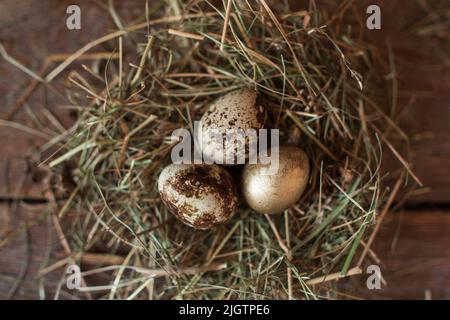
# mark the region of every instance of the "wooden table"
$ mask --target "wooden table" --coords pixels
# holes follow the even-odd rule
[[[429,29],[423,36],[405,29],[426,16],[425,1],[373,0],[359,3],[363,15],[367,4],[378,4],[382,9],[382,31],[367,31],[377,44],[381,53],[386,56],[388,38],[395,53],[396,74],[387,76],[394,76],[398,82],[399,92],[398,109],[402,111],[397,119],[410,137],[408,160],[426,187],[423,192],[413,197],[395,213],[388,215],[373,248],[382,261],[381,270],[386,283],[381,290],[368,290],[365,285],[367,275],[358,276],[339,284],[347,293],[364,298],[450,299],[450,146],[450,105],[449,31],[437,38]],[[33,151],[47,140],[43,137],[12,128],[10,122],[2,122],[0,126],[1,141],[0,150],[0,298],[45,298],[39,290],[39,285],[49,287],[56,283],[36,283],[35,274],[53,255],[48,249],[59,241],[45,212],[46,200],[42,194],[42,180],[47,174],[34,166]],[[12,0],[3,0],[0,4],[0,41],[12,56],[32,70],[40,71],[47,56],[56,53],[70,53],[113,28],[106,8],[91,1],[29,0],[25,3]],[[41,86],[11,120],[37,129],[46,128],[56,132],[72,122],[74,117],[57,102],[59,100]],[[0,115],[10,115],[13,106],[29,83],[31,78],[0,59]],[[65,26],[66,7],[74,2],[82,7],[82,29],[68,32]],[[134,1],[117,7],[121,15],[128,19],[141,13],[144,1]],[[434,6],[445,7],[445,1],[429,1]],[[63,74],[54,85],[61,85],[65,78]]]

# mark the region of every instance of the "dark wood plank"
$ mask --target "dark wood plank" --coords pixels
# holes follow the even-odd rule
[[[448,1],[379,1],[365,1],[363,7],[368,4],[379,4],[382,14],[382,29],[378,31],[367,31],[367,35],[372,39],[385,61],[389,61],[389,40],[394,57],[395,72],[393,76],[397,78],[398,94],[396,120],[409,138],[409,146],[397,134],[390,134],[389,138],[411,164],[415,173],[430,191],[409,199],[409,203],[450,203],[450,185],[450,121],[450,67],[448,60],[450,53],[450,46],[448,30],[446,38],[442,38],[437,34],[420,35],[414,26],[425,17],[430,9],[445,11],[449,8]],[[389,159],[387,169],[391,170],[399,162]],[[387,78],[390,71],[386,69],[385,73]]]
[[[50,222],[46,215],[43,206],[32,206],[7,204],[3,203],[0,208],[0,299],[10,298],[17,299],[35,299],[39,297],[38,284],[35,278],[38,272],[47,262],[53,260],[51,254],[59,240],[52,233],[53,229],[48,227]],[[13,291],[14,286],[17,286],[17,290]]]
[[[366,284],[367,274],[361,275],[348,280],[341,281],[340,285],[347,293],[367,299],[424,299],[428,297],[435,299],[450,299],[450,251],[449,247],[450,239],[450,211],[437,211],[433,212],[423,211],[408,211],[389,216],[378,236],[373,247],[374,250],[382,262],[380,266],[382,275],[386,282],[380,290],[368,290]],[[377,264],[372,261],[368,261],[368,264]]]
[[[0,3],[0,40],[10,55],[35,72],[39,72],[48,55],[56,53],[71,53],[86,43],[107,32],[110,25],[109,17],[105,16],[103,9],[86,1],[77,2],[84,8],[90,7],[83,11],[84,28],[80,31],[68,31],[65,25],[65,11],[70,2],[65,1],[31,0],[26,3],[7,0]],[[0,199],[15,198],[23,198],[35,200],[42,200],[41,172],[35,165],[39,163],[38,148],[46,142],[48,138],[37,136],[7,125],[1,125],[0,130],[2,141],[0,148]],[[68,103],[61,100],[41,85],[34,93],[20,111],[11,120],[39,131],[46,129],[56,134],[60,132],[51,122],[45,112],[50,111],[66,128],[74,121],[65,107]],[[4,115],[9,111],[31,81],[30,77],[4,61],[0,58],[0,115]],[[59,86],[64,83],[66,74],[57,79],[55,86]],[[89,21],[97,21],[91,25]],[[34,116],[39,123],[33,120]]]
[[[100,5],[88,0],[68,1],[30,0],[25,3],[12,0],[0,1],[0,40],[9,55],[31,70],[38,73],[47,57],[52,54],[71,54],[84,45],[116,28],[105,6]],[[0,146],[0,199],[12,198],[43,199],[41,182],[39,169],[35,165],[49,153],[39,156],[38,148],[44,144],[48,139],[14,128],[7,124],[1,124],[0,129],[2,140]],[[67,109],[68,103],[43,86],[39,86],[24,106],[11,120],[38,131],[47,130],[54,136],[60,132],[47,117],[48,111],[66,128],[75,122],[73,116]],[[9,112],[29,84],[32,78],[0,58],[0,118]],[[117,8],[126,25],[134,17],[141,15],[144,2],[137,1],[132,3],[116,2]],[[66,26],[66,9],[71,3],[81,6],[82,22],[82,29],[69,31]],[[67,73],[63,73],[52,84],[64,93]],[[114,45],[107,44],[91,50],[112,52]],[[49,71],[58,64],[52,63]],[[81,64],[74,63],[75,68]],[[26,184],[26,188],[22,188],[22,184]],[[33,120],[34,116],[39,123]]]

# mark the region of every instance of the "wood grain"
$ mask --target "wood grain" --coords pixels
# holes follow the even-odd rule
[[[367,299],[425,299],[427,295],[433,299],[450,299],[450,211],[410,211],[395,214],[390,216],[388,221],[383,226],[373,248],[381,260],[381,273],[386,282],[380,290],[368,290],[366,285],[367,273],[341,282],[340,287],[347,293]],[[374,262],[367,262],[371,264],[377,264]]]
[[[368,4],[379,4],[382,10],[382,31],[367,31],[367,35],[373,40],[384,60],[388,61],[388,38],[395,54],[396,75],[385,71],[386,83],[390,84],[393,75],[397,77],[399,93],[396,118],[410,138],[410,146],[393,133],[388,136],[405,155],[416,173],[432,191],[410,199],[409,204],[420,203],[446,205],[450,204],[450,73],[448,61],[450,54],[449,44],[436,37],[419,35],[407,29],[426,15],[422,1],[365,0],[358,2],[363,15]],[[47,248],[58,251],[58,240],[49,236],[54,232],[45,217],[45,205],[35,205],[36,201],[44,201],[41,182],[45,173],[36,168],[39,159],[35,159],[36,151],[46,140],[5,126],[0,127],[0,242],[13,232],[18,233],[11,241],[0,246],[0,298],[7,298],[22,272],[24,276],[20,286],[14,294],[13,298],[39,298],[39,286],[34,278],[46,259],[58,259],[54,254],[48,255]],[[426,296],[450,299],[450,211],[413,211],[389,216],[375,243],[374,249],[382,261],[382,273],[388,284],[381,290],[369,291],[365,286],[365,276],[340,282],[339,286],[345,293],[366,298],[399,298],[422,299]],[[33,70],[39,70],[48,54],[73,52],[81,46],[115,28],[104,7],[87,0],[75,1],[29,0],[25,3],[12,0],[2,0],[0,4],[0,40],[11,55]],[[30,127],[39,129],[39,125],[51,131],[57,131],[43,110],[51,111],[66,128],[73,121],[63,101],[41,86],[13,120]],[[0,59],[0,114],[7,112],[30,81],[28,77]],[[82,30],[68,32],[64,24],[65,10],[69,4],[80,4],[83,14]],[[131,17],[141,14],[144,1],[122,2],[116,1],[117,8],[129,23]],[[52,297],[52,289],[59,279],[56,273],[44,285],[47,299]],[[26,235],[20,227],[29,222],[35,223]],[[446,7],[445,1],[432,1],[429,5]],[[34,205],[22,203],[15,208],[14,199],[22,199]],[[54,83],[61,88],[65,74]],[[386,167],[395,167],[395,160],[387,151],[387,157],[394,163]],[[98,49],[111,50],[110,44]],[[63,298],[71,298],[69,292]],[[301,10],[305,7],[296,2]]]

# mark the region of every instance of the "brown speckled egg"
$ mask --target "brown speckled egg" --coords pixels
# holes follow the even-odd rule
[[[241,182],[242,192],[247,203],[253,210],[260,213],[267,214],[280,213],[293,205],[299,200],[305,189],[308,182],[310,169],[309,160],[305,152],[298,148],[291,146],[283,146],[279,148],[279,160],[278,170],[269,174],[266,173],[270,164],[247,164],[244,168]]]
[[[246,151],[246,158],[248,158],[248,152],[249,146],[257,140],[257,136],[239,137],[245,130],[252,129],[258,130],[262,128],[264,123],[264,111],[262,107],[256,104],[257,93],[253,90],[249,89],[239,89],[224,95],[213,102],[200,120],[199,129],[197,133],[197,140],[201,145],[201,150],[205,159],[218,164],[237,164],[237,157],[230,157],[231,161],[227,161],[227,154],[236,155],[238,146]],[[226,143],[227,138],[233,143]]]
[[[231,176],[222,168],[216,165],[210,165],[202,164],[198,165],[184,164],[172,164],[163,169],[159,177],[158,187],[161,198],[164,203],[172,213],[184,223],[194,228],[203,230],[210,229],[218,224],[225,222],[233,216],[236,210],[238,201],[237,196],[237,192]]]

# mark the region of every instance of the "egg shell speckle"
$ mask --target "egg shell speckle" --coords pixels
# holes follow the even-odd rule
[[[233,158],[234,163],[226,163],[226,155],[231,153],[235,155],[242,141],[239,137],[238,130],[259,129],[263,128],[264,122],[264,111],[262,107],[256,104],[257,93],[253,90],[249,89],[238,89],[227,94],[219,98],[212,103],[201,119],[197,136],[198,141],[201,141],[201,148],[205,157],[210,159],[215,163],[236,164],[236,157]],[[244,147],[248,156],[248,147],[258,138],[253,136],[246,136],[244,141],[245,145]],[[227,136],[233,143],[229,145],[225,143]]]
[[[183,222],[188,225],[197,229],[205,230],[213,227],[230,219],[235,213],[237,206],[237,192],[233,181],[230,175],[222,168],[216,165],[205,165],[171,164],[164,169],[159,176],[158,187],[161,198],[170,211]]]

